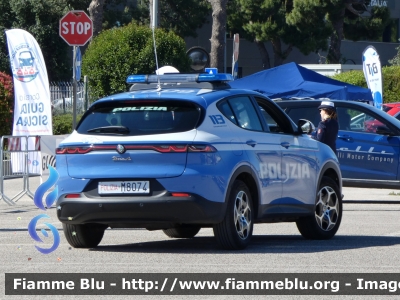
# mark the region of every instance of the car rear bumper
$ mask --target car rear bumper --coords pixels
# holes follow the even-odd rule
[[[82,194],[80,198],[68,198],[60,197],[57,202],[57,217],[62,223],[73,224],[83,224],[92,223],[105,224],[113,228],[140,228],[157,229],[170,228],[178,224],[189,224],[210,225],[218,223],[222,221],[225,215],[225,204],[216,202],[209,201],[197,195],[191,195],[188,197],[179,197],[165,196],[149,199],[149,197],[123,197],[87,198]]]

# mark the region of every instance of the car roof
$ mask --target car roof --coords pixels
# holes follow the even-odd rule
[[[133,83],[129,91],[104,97],[94,102],[93,105],[110,101],[137,100],[155,99],[164,100],[174,100],[191,101],[205,108],[211,104],[223,98],[231,96],[244,94],[249,95],[256,95],[265,99],[269,99],[267,97],[255,91],[249,90],[231,88],[227,81],[205,82],[173,82],[160,83],[154,82],[143,82]],[[159,75],[160,78],[166,75]]]

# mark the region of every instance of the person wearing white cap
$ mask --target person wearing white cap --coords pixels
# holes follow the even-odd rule
[[[312,137],[321,142],[326,144],[331,147],[335,154],[337,154],[336,147],[336,141],[338,133],[339,127],[337,117],[336,109],[333,102],[329,101],[322,101],[320,106],[317,108],[320,110],[321,120],[316,131],[316,135]]]

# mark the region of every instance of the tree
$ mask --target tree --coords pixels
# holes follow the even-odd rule
[[[128,75],[135,74],[150,74],[155,72],[156,66],[152,34],[152,30],[147,26],[141,26],[131,23],[126,26],[104,30],[96,37],[92,41],[89,45],[83,57],[82,66],[82,73],[88,75],[91,92],[91,96],[96,98],[121,92],[126,91],[127,87],[125,81]],[[188,71],[190,64],[189,60],[185,53],[186,47],[184,40],[179,37],[172,32],[166,32],[161,29],[156,29],[155,34],[159,66],[170,65],[175,67],[182,72]]]
[[[126,25],[133,21],[139,25],[150,25],[150,20],[152,17],[153,0],[145,0],[133,2],[128,0],[92,0],[89,7],[89,12],[94,24],[94,36],[103,30]],[[167,31],[172,31],[181,37],[197,37],[197,30],[207,21],[207,17],[210,12],[210,6],[207,0],[158,0],[158,26]]]
[[[12,77],[4,73],[0,72],[0,123],[2,124],[0,127],[0,136],[7,135],[11,135],[12,126],[13,122],[13,106],[14,102]]]
[[[281,65],[291,52],[295,46],[305,55],[320,49],[327,49],[327,44],[326,40],[331,33],[330,28],[324,19],[326,8],[320,1],[300,0],[296,1],[286,0],[234,0],[229,2],[229,13],[228,22],[229,28],[233,31],[239,31],[243,37],[256,44],[260,52],[262,59],[262,65],[264,69],[271,68],[270,56],[264,42],[271,42],[274,56],[274,66]]]
[[[227,8],[227,4],[228,0],[207,0],[211,3],[212,11],[212,20],[213,18],[212,27],[211,45],[210,62],[210,66],[216,68],[221,72],[224,68],[224,59],[225,39],[227,19],[227,13],[226,15]]]
[[[104,5],[106,0],[92,0],[90,3],[88,10],[93,23],[93,37],[97,36],[100,33],[102,29],[103,17]]]
[[[331,23],[333,30],[330,41],[327,58],[327,62],[335,64],[341,62],[341,42],[344,38],[355,41],[360,40],[375,40],[379,38],[390,21],[390,13],[387,7],[381,7],[375,6],[368,11],[367,6],[370,2],[369,0],[326,0],[327,10],[328,14],[326,19]]]
[[[389,64],[390,64],[394,66],[400,66],[400,46],[399,46],[395,48],[397,51],[397,53],[392,59],[388,60]]]

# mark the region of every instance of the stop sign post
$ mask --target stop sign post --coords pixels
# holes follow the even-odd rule
[[[76,127],[76,111],[77,91],[76,74],[75,69],[79,46],[83,46],[92,38],[93,32],[93,23],[89,16],[83,11],[70,11],[61,18],[59,24],[59,35],[66,41],[68,45],[73,46],[73,113],[73,129],[77,128]]]

